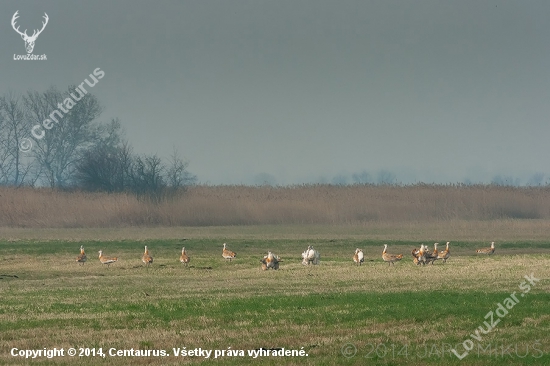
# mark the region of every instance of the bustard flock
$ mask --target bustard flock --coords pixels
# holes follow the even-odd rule
[[[411,252],[413,263],[419,266],[421,265],[432,264],[438,260],[446,263],[450,256],[449,242],[446,242],[446,246],[444,250],[439,251],[438,248],[439,243],[434,243],[434,248],[431,252],[426,245],[421,244],[419,249],[414,248]],[[261,269],[266,270],[271,269],[275,270],[279,269],[279,265],[282,261],[279,256],[270,251],[261,259]],[[306,249],[302,254],[302,264],[307,266],[310,265],[318,265],[320,262],[320,253],[310,245]],[[384,248],[382,252],[382,259],[390,266],[403,259],[403,254],[390,254],[387,252],[388,244],[384,244]],[[108,266],[118,261],[118,257],[110,257],[103,255],[103,250],[99,250],[99,262]],[[362,249],[357,248],[352,257],[353,261],[359,266],[364,263],[365,257]],[[227,243],[223,243],[222,256],[225,259],[231,261],[236,258],[236,253],[228,249]],[[146,245],[142,257],[142,261],[146,266],[150,266],[153,262],[153,258],[149,252],[148,248]],[[80,249],[80,253],[75,260],[79,265],[83,266],[87,259],[84,248],[81,244]],[[491,246],[487,248],[482,248],[475,251],[478,254],[485,254],[490,255],[494,253],[495,249],[495,242],[491,242]],[[179,261],[186,266],[190,263],[190,258],[183,246]]]

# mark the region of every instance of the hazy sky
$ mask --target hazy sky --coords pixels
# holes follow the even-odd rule
[[[119,117],[136,152],[168,156],[174,147],[190,162],[189,168],[202,183],[253,184],[271,176],[275,183],[286,184],[333,180],[336,175],[351,179],[351,174],[368,171],[375,180],[379,170],[391,171],[399,182],[458,182],[466,180],[490,182],[495,175],[520,177],[523,184],[536,172],[544,173],[549,181],[550,131],[550,1],[538,1],[441,1],[254,0],[140,1],[45,1],[38,2],[2,1],[0,5],[0,96],[7,92],[45,91],[51,84],[63,89],[82,82],[98,66],[106,75],[92,90],[105,108],[101,120]],[[13,54],[26,54],[22,38],[11,28],[11,17],[19,9],[21,30],[39,28],[45,11],[49,17],[49,23],[37,40],[33,54],[47,54],[47,61],[14,61]]]

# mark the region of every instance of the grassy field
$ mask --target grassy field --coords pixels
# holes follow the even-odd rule
[[[0,364],[28,364],[32,361],[10,355],[11,349],[77,348],[102,348],[107,357],[84,357],[36,358],[32,364],[133,365],[147,364],[162,365],[189,363],[264,364],[358,365],[363,364],[418,365],[433,364],[454,365],[550,364],[550,246],[536,230],[510,240],[498,241],[494,256],[475,256],[475,248],[489,246],[489,241],[475,241],[462,229],[461,241],[451,241],[451,257],[448,262],[422,267],[413,266],[410,251],[421,243],[446,242],[446,237],[429,236],[439,232],[429,227],[414,232],[412,227],[393,232],[391,226],[366,236],[363,228],[320,229],[313,226],[259,227],[240,227],[179,229],[157,240],[144,228],[94,236],[94,231],[43,231],[43,240],[22,229],[4,229],[0,241]],[[486,314],[497,309],[515,290],[518,301],[492,330],[476,341],[471,335],[484,323]],[[189,350],[243,350],[245,355],[210,358],[174,356],[174,347]],[[308,357],[249,357],[247,351],[262,348],[304,350]],[[107,354],[112,349],[167,350],[167,357],[112,357]],[[279,271],[261,271],[259,260],[269,249],[284,259]],[[307,267],[300,264],[300,253],[311,244],[321,253],[321,265]],[[404,260],[390,267],[380,259],[383,243],[389,243],[389,253],[404,253]],[[121,260],[108,268],[98,263],[98,249]],[[530,273],[539,280],[522,298],[519,286]],[[350,259],[356,247],[363,248],[366,258],[363,266],[356,267]],[[225,241],[238,258],[230,264],[221,257],[221,244]],[[148,245],[155,262],[149,269],[140,260],[144,245]],[[472,340],[474,347],[461,361],[450,351],[453,347],[461,355],[465,340]],[[177,261],[183,244],[192,258],[188,269]],[[89,261],[79,267],[75,261],[81,243],[85,247]],[[415,238],[413,242],[405,240],[407,231]]]

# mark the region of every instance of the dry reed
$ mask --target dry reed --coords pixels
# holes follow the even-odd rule
[[[328,225],[405,222],[431,222],[461,220],[544,219],[550,219],[550,187],[527,187],[427,185],[410,186],[359,186],[309,185],[288,187],[214,186],[193,186],[185,194],[159,204],[141,201],[129,194],[116,194],[58,191],[49,189],[23,188],[0,188],[0,227],[57,228],[129,227],[136,226],[196,226],[306,224]]]

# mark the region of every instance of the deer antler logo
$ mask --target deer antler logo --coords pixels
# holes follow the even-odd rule
[[[28,54],[32,53],[34,48],[35,42],[37,38],[45,28],[48,22],[49,18],[46,12],[43,17],[46,21],[42,22],[43,25],[41,30],[34,30],[32,36],[28,36],[26,32],[27,30],[23,32],[19,31],[19,25],[16,29],[16,20],[19,16],[17,10],[12,19],[11,24],[13,28],[17,33],[21,35],[22,38],[25,42],[25,47]]]

